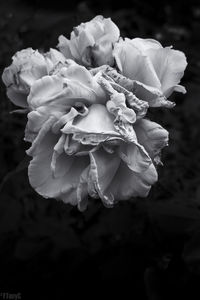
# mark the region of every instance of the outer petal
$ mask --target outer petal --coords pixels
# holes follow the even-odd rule
[[[113,53],[118,67],[122,73],[122,74],[131,79],[139,81],[147,85],[149,85],[157,88],[160,89],[161,84],[156,74],[152,64],[149,58],[137,47],[132,40],[128,39],[123,40],[121,39],[117,44],[116,42]]]
[[[168,145],[168,131],[166,130],[158,124],[149,120],[145,119],[141,119],[143,120],[139,120],[135,125],[134,123],[134,129],[136,133],[138,140],[139,143],[144,146],[147,151],[152,159],[156,162],[159,162],[159,158],[161,149],[166,146]]]
[[[130,170],[126,164],[122,163],[121,163],[117,173],[114,179],[109,187],[108,192],[112,194],[117,201],[126,200],[130,199],[132,197],[146,197],[148,194],[152,185],[156,182],[158,178],[156,169],[152,163],[144,172],[140,173],[136,173]]]
[[[57,46],[57,47],[64,56],[68,59],[73,59],[73,57],[70,50],[69,44],[69,40],[62,35],[60,35],[58,39],[59,41],[59,42]]]
[[[110,19],[112,18],[105,18],[104,21],[104,25],[105,35],[104,37],[100,39],[100,41],[104,40],[108,37],[106,36],[107,34],[110,38],[110,40],[113,44],[114,43],[119,39],[120,33],[119,29],[115,23]]]
[[[134,43],[134,44],[137,48],[141,49],[142,52],[145,52],[150,49],[158,49],[163,48],[162,46],[157,40],[151,39],[134,38],[133,40],[132,38],[132,43]]]
[[[63,200],[66,203],[70,203],[74,205],[78,203],[77,196],[77,187],[79,183],[81,174],[88,165],[89,161],[88,157],[76,157],[76,158],[65,155],[67,154],[62,154],[57,161],[57,168],[59,172],[56,177],[54,177],[51,168],[51,163],[54,145],[58,139],[58,136],[50,133],[49,132],[43,140],[39,147],[37,152],[30,163],[29,167],[28,172],[30,183],[35,190],[41,195],[46,198],[54,198]]]
[[[27,99],[28,91],[20,89],[12,85],[7,88],[7,95],[10,100],[16,105],[20,107],[27,108]]]
[[[183,52],[171,49],[171,47],[165,47],[167,48],[153,49],[148,49],[147,53],[153,65],[157,75],[161,83],[162,87],[161,87],[164,94],[168,97],[173,91],[179,83],[184,73],[184,71],[187,65],[186,58]],[[181,91],[184,92],[184,90]]]
[[[127,200],[135,196],[146,197],[151,187],[151,185],[157,181],[157,173],[153,164],[150,165],[144,172],[138,173],[133,172],[126,164],[119,160],[118,156],[114,154],[107,154],[104,150],[100,149],[99,150],[92,152],[90,156],[91,162],[91,166],[89,179],[91,180],[89,187],[90,188],[89,192],[93,197],[97,194],[102,200],[106,206],[112,206],[115,201]]]

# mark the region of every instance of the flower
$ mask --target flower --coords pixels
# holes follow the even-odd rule
[[[28,169],[28,174],[30,183],[37,193],[46,198],[53,198],[77,206],[82,212],[87,206],[90,198],[99,198],[106,207],[113,207],[116,202],[130,199],[134,197],[146,197],[154,183],[158,180],[157,165],[161,164],[161,150],[168,145],[168,131],[158,124],[148,119],[147,114],[149,107],[161,107],[172,108],[175,104],[167,99],[173,91],[185,93],[185,88],[179,84],[187,64],[185,56],[181,51],[174,50],[170,47],[163,47],[157,40],[135,38],[131,40],[127,38],[122,39],[117,26],[108,18],[98,16],[88,22],[82,23],[73,29],[69,40],[61,35],[59,39],[58,47],[60,51],[52,49],[44,54],[30,48],[18,52],[14,55],[12,64],[4,70],[2,78],[7,88],[7,95],[14,104],[26,108],[18,111],[28,113],[24,139],[31,144],[26,153],[32,157]]]
[[[59,42],[58,47],[61,52],[68,58],[73,59],[77,62],[85,66],[89,67],[96,66],[100,66],[106,64],[113,65],[114,61],[112,53],[113,48],[114,44],[118,41],[120,33],[118,27],[112,22],[110,18],[105,18],[102,16],[97,16],[90,21],[85,23],[82,23],[78,26],[71,32],[70,41],[62,35],[59,38]]]
[[[125,40],[121,39],[118,43],[115,43],[113,54],[115,58],[117,66],[124,76],[128,77],[129,79],[136,80],[148,86],[155,88],[159,91],[162,91],[163,95],[166,97],[170,96],[173,91],[185,93],[185,88],[179,84],[182,77],[187,64],[185,56],[183,52],[176,50],[172,49],[172,47],[163,47],[158,41],[151,39],[146,39],[136,38],[132,39],[125,38]]]
[[[92,76],[90,72],[81,66],[74,64],[66,68],[62,68],[58,74],[44,77],[36,81],[31,88],[28,102],[32,110],[28,115],[28,121],[26,131],[26,138],[33,143],[27,152],[32,158],[28,170],[30,184],[42,196],[48,198],[55,198],[78,206],[81,211],[87,207],[88,196],[101,199],[105,206],[112,207],[116,202],[130,199],[132,197],[146,197],[151,187],[157,180],[157,172],[154,164],[158,162],[155,158],[159,156],[161,149],[166,145],[168,138],[168,133],[159,125],[148,120],[138,118],[138,112],[126,106],[126,96],[112,88],[106,80],[99,74]]]
[[[38,51],[31,48],[28,48],[17,52],[12,58],[13,62],[9,67],[5,68],[2,77],[2,79],[7,88],[7,96],[15,105],[26,108],[27,106],[27,97],[29,93],[30,88],[35,81],[50,73],[59,63],[65,64],[64,63],[66,59],[60,52],[54,49],[50,49],[48,53],[43,54]]]

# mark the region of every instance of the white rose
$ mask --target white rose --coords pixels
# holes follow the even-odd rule
[[[59,39],[58,49],[68,58],[76,59],[75,61],[88,67],[95,66],[100,66],[106,64],[113,65],[114,61],[112,52],[114,44],[118,41],[120,33],[118,27],[112,22],[110,18],[105,18],[102,16],[97,16],[89,22],[83,23],[73,29],[71,33],[70,40],[61,35]]]
[[[105,206],[111,207],[118,201],[128,200],[132,197],[146,197],[151,187],[157,180],[157,173],[154,163],[163,147],[167,144],[168,132],[156,123],[140,118],[138,111],[126,106],[126,95],[115,90],[98,74],[93,77],[84,67],[77,65],[71,65],[70,67],[61,69],[59,74],[51,76],[46,76],[35,82],[31,89],[28,101],[32,110],[28,115],[28,120],[26,136],[30,137],[33,133],[33,139],[27,139],[33,143],[27,152],[32,158],[28,171],[30,183],[39,194],[47,198],[55,198],[77,206],[82,210],[86,208],[88,201],[88,196],[101,199]]]

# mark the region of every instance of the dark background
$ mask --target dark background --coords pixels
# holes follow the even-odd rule
[[[2,183],[0,193],[0,292],[21,293],[22,299],[49,299],[50,295],[59,300],[67,297],[70,288],[75,284],[74,294],[84,282],[83,292],[89,293],[94,285],[98,288],[94,296],[107,286],[114,293],[119,289],[123,289],[123,295],[129,291],[131,298],[156,300],[173,299],[199,299],[198,285],[200,278],[200,153],[199,149],[200,137],[200,3],[196,1],[142,1],[138,0],[116,2],[112,0],[102,1],[69,1],[30,0],[0,1],[0,74],[11,62],[11,57],[16,51],[28,47],[46,50],[56,46],[58,35],[63,34],[68,37],[73,27],[100,14],[111,18],[120,28],[122,36],[150,38],[158,39],[164,46],[172,45],[177,49],[184,51],[188,60],[188,66],[182,83],[188,91],[186,95],[173,94],[170,98],[178,103],[173,110],[161,109],[152,109],[150,116],[153,121],[157,121],[170,132],[169,148],[164,149],[162,159],[165,167],[159,167],[159,181],[152,189],[147,199],[135,199],[131,202],[120,203],[113,209],[104,208],[100,201],[93,200],[86,212],[80,213],[77,209],[52,199],[43,199],[33,191],[28,182],[25,155],[25,150],[29,147],[23,140],[26,116],[9,114],[14,107],[7,98],[5,88],[1,81],[0,100],[0,179]],[[43,290],[39,292],[37,287],[40,282],[43,286]]]

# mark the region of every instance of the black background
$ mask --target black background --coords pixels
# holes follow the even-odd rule
[[[184,51],[189,63],[182,83],[186,86],[187,95],[175,94],[170,98],[178,103],[173,110],[161,109],[152,109],[149,114],[151,119],[158,122],[170,132],[169,148],[164,149],[162,158],[164,166],[158,168],[159,180],[146,199],[135,199],[131,202],[119,203],[114,209],[107,209],[97,200],[93,201],[86,212],[81,213],[77,209],[52,199],[43,199],[33,191],[28,182],[25,155],[25,150],[29,147],[23,140],[26,116],[8,114],[14,107],[7,98],[5,87],[1,81],[0,100],[0,178],[2,183],[0,193],[0,292],[16,293],[20,291],[22,299],[49,299],[50,295],[55,299],[67,299],[69,291],[74,285],[73,293],[80,289],[82,293],[90,293],[92,286],[97,287],[94,297],[107,286],[114,293],[119,289],[123,290],[124,299],[129,297],[124,294],[130,292],[129,298],[138,299],[162,300],[167,299],[199,299],[198,285],[200,278],[200,153],[199,149],[200,137],[200,3],[196,1],[124,1],[72,1],[26,0],[0,1],[0,73],[10,64],[12,55],[18,50],[29,47],[47,50],[51,47],[56,47],[58,35],[63,34],[68,37],[73,28],[81,22],[87,21],[99,14],[109,17],[118,25],[122,36],[131,37],[156,38],[165,46],[173,45],[175,49]],[[38,284],[42,284],[43,290],[37,290]]]

